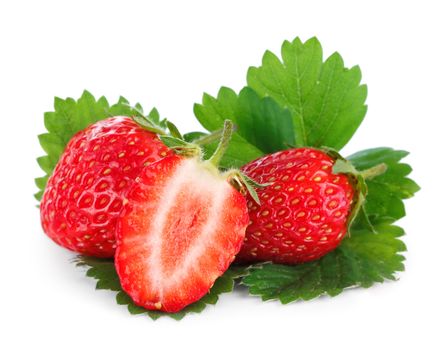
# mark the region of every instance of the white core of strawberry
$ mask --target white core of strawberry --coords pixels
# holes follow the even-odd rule
[[[194,158],[184,159],[164,188],[158,208],[149,229],[152,233],[148,242],[146,242],[151,254],[147,262],[149,268],[152,286],[158,293],[161,299],[163,295],[162,292],[163,288],[168,288],[184,278],[191,270],[195,262],[204,253],[204,249],[210,244],[211,236],[215,230],[212,228],[217,227],[220,218],[220,214],[222,207],[227,195],[232,189],[225,179],[209,170],[200,162]],[[183,188],[191,188],[195,195],[202,196],[209,199],[209,203],[208,207],[203,209],[208,211],[207,221],[201,225],[201,232],[189,247],[185,257],[178,267],[172,274],[166,275],[163,271],[161,261],[162,246],[168,242],[163,242],[164,231],[169,211],[177,204],[177,197]]]

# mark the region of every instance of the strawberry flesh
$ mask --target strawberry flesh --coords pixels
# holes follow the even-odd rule
[[[127,204],[119,221],[117,234],[118,244],[115,259],[116,268],[123,288],[132,298],[136,304],[148,309],[175,312],[198,300],[207,293],[217,278],[224,273],[234,259],[242,244],[248,220],[246,201],[216,170],[206,168],[201,162],[195,159],[172,155],[145,169],[127,195]]]

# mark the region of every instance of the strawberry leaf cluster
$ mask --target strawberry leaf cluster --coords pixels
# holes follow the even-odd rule
[[[227,119],[233,120],[237,129],[220,164],[222,168],[240,167],[263,155],[294,147],[306,146],[339,150],[348,143],[364,119],[367,109],[365,102],[368,88],[361,83],[361,73],[359,67],[346,68],[341,56],[336,52],[324,60],[321,45],[315,37],[304,42],[298,38],[283,43],[280,57],[268,51],[264,54],[261,66],[250,68],[247,74],[247,86],[238,92],[223,86],[215,96],[204,94],[201,102],[194,105],[194,113],[201,125],[209,132],[220,130]],[[402,252],[407,249],[401,239],[405,231],[394,223],[405,215],[404,199],[412,197],[419,187],[409,176],[412,167],[402,161],[408,152],[384,147],[365,150],[346,157],[360,173],[383,162],[388,168],[382,175],[366,180],[368,192],[364,206],[353,222],[350,235],[345,238],[339,247],[319,260],[292,266],[268,263],[245,266],[233,266],[216,281],[210,292],[202,299],[176,314],[167,315],[180,320],[187,312],[200,312],[209,304],[215,304],[220,294],[232,291],[235,279],[248,287],[251,294],[259,296],[264,300],[276,299],[285,304],[299,299],[307,300],[326,294],[334,297],[348,287],[368,287],[385,280],[394,280],[397,272],[404,269]],[[103,97],[97,100],[87,91],[77,100],[55,98],[54,111],[45,114],[45,125],[48,132],[38,137],[46,155],[37,160],[46,175],[35,180],[39,190],[35,198],[40,199],[46,183],[67,143],[76,132],[101,119],[116,115],[137,116],[143,123],[141,106],[130,107],[127,100],[121,97],[113,106]],[[97,279],[97,289],[115,290],[117,302],[126,305],[131,314],[145,314],[154,319],[166,314],[159,311],[149,311],[134,305],[129,296],[122,291],[112,260],[100,260],[79,256],[76,261],[78,265],[87,267],[87,276]],[[165,121],[161,121],[158,112],[154,108],[147,118],[160,128],[168,128],[175,139],[181,139],[181,134]],[[203,145],[204,155],[207,159],[215,152],[217,142],[209,137]],[[183,135],[183,142],[190,142],[208,135],[203,132],[191,132]]]
[[[175,313],[165,313],[161,311],[154,311],[143,308],[134,304],[132,300],[123,290],[112,259],[101,259],[82,256],[78,256],[74,261],[78,267],[86,267],[86,275],[97,280],[96,287],[97,290],[110,290],[116,292],[116,302],[120,305],[126,305],[130,314],[137,315],[143,314],[155,320],[163,316],[168,316],[176,320],[181,320],[187,313],[199,313],[203,311],[208,304],[214,305],[222,293],[227,293],[232,291],[234,287],[234,280],[245,274],[246,267],[232,267],[222,276],[218,278],[208,294],[198,301],[188,306],[179,312]]]
[[[243,279],[243,283],[248,287],[251,294],[260,296],[264,300],[278,299],[284,304],[300,299],[309,300],[324,294],[335,296],[339,294],[346,288],[356,286],[368,288],[377,282],[381,282],[386,279],[393,280],[395,272],[404,270],[403,262],[404,258],[400,253],[406,249],[404,244],[399,238],[405,233],[400,227],[387,224],[381,224],[374,227],[379,234],[375,234],[369,229],[364,228],[352,230],[351,238],[344,239],[339,247],[318,260],[294,266],[274,264],[264,264],[251,267],[248,275]]]

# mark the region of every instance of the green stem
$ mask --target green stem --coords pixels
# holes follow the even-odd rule
[[[183,140],[183,137],[180,132],[176,126],[176,125],[171,122],[167,120],[166,123],[167,126],[169,130],[171,135],[176,138]]]
[[[219,129],[212,132],[213,133],[201,137],[196,140],[193,141],[193,143],[197,144],[200,146],[202,146],[213,143],[214,142],[220,140],[224,130],[223,129]],[[236,125],[233,125],[233,131],[236,131],[237,129]]]
[[[217,148],[211,157],[208,161],[208,162],[216,167],[217,167],[225,153],[227,149],[232,136],[234,131],[234,125],[232,121],[228,119],[224,121],[224,126],[221,137],[220,143],[219,143]]]
[[[219,140],[221,138],[223,131],[222,129],[219,129],[210,134],[203,136],[193,141],[193,143],[203,146],[214,142]]]
[[[382,174],[387,170],[387,166],[385,163],[381,163],[371,168],[361,171],[360,174],[364,179],[371,179]]]

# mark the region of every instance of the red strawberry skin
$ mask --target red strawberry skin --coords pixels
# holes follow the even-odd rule
[[[299,148],[278,152],[258,159],[244,166],[243,172],[259,183],[270,183],[270,185],[257,190],[261,205],[257,205],[252,198],[248,197],[248,204],[250,220],[244,244],[238,256],[238,261],[243,262],[272,261],[276,263],[293,264],[316,260],[337,247],[347,231],[347,223],[353,200],[354,190],[346,174],[332,174],[334,161],[331,157],[319,150],[308,148]]]
[[[115,257],[115,265],[123,288],[136,304],[148,309],[169,312],[177,312],[205,295],[218,277],[224,273],[234,259],[242,244],[248,220],[246,199],[229,184],[226,179],[220,177],[216,170],[205,168],[195,159],[172,155],[144,169],[127,195],[127,204],[119,221],[117,234],[118,245]]]
[[[40,207],[42,225],[45,232],[56,243],[70,250],[86,255],[98,257],[113,257],[116,246],[115,232],[116,223],[123,206],[123,197],[137,176],[143,168],[168,154],[169,149],[160,142],[156,135],[143,129],[128,117],[113,117],[94,124],[76,134],[68,144],[48,182]]]

